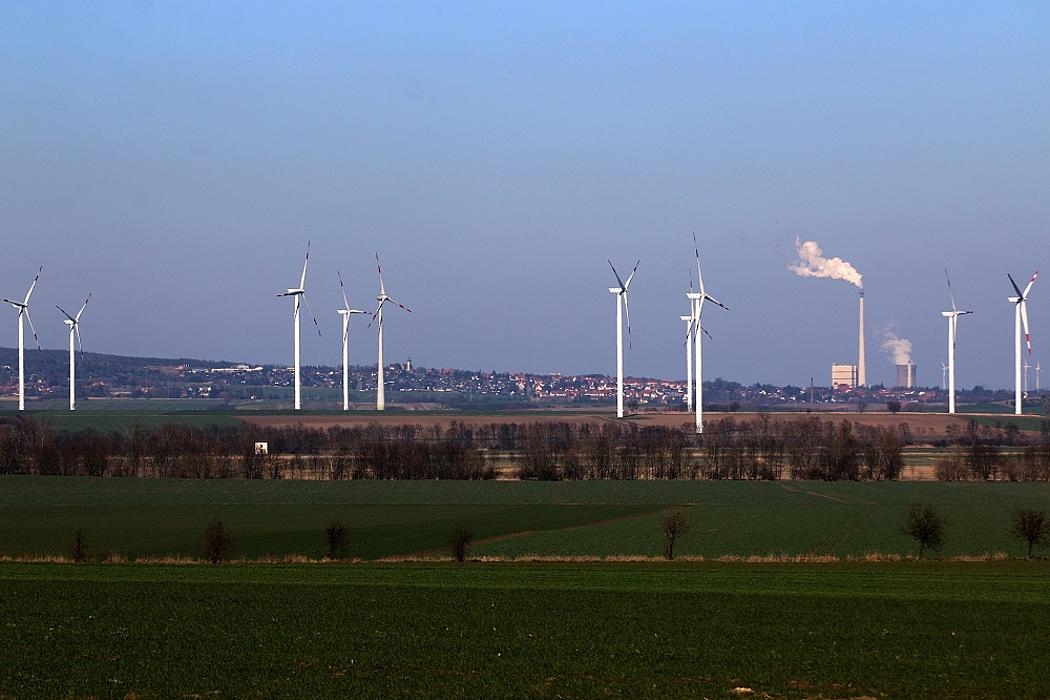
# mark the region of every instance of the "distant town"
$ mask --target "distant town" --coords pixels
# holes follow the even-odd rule
[[[245,407],[274,405],[289,400],[293,377],[290,367],[181,359],[143,358],[87,353],[79,363],[78,390],[85,399],[196,399]],[[615,377],[603,374],[546,374],[422,367],[407,360],[386,365],[385,384],[395,401],[410,407],[457,408],[512,408],[607,405],[615,400]],[[747,384],[718,378],[704,382],[704,404],[714,410],[795,410],[841,408],[845,410],[885,410],[888,403],[896,410],[935,410],[947,401],[942,387],[852,387],[845,383],[836,386]],[[59,349],[28,352],[27,396],[35,400],[68,397],[67,354]],[[632,410],[668,410],[685,404],[685,381],[631,376],[626,380],[625,399]],[[339,367],[304,366],[303,382],[308,400],[322,409],[337,402],[343,377]],[[350,381],[354,403],[364,409],[372,399],[376,383],[375,365],[350,367]],[[0,392],[4,400],[17,394],[17,357],[15,349],[0,348]],[[1010,401],[1011,392],[977,387],[959,392],[960,400],[971,405]]]

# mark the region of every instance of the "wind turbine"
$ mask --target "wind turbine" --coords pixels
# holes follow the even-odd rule
[[[942,381],[941,385],[942,391],[946,391],[947,387],[947,379],[948,365],[942,361],[941,366],[942,364]]]
[[[367,314],[366,311],[354,309],[350,306],[340,272],[337,269],[337,274],[344,303],[344,307],[337,310],[342,318],[342,356],[343,378],[343,411],[349,410],[349,328],[350,317],[355,314]]]
[[[411,313],[411,309],[389,297],[385,290],[379,257],[377,252],[376,257],[380,289],[376,298],[379,303],[377,308],[372,317],[369,327],[374,323],[378,322],[378,354],[377,377],[377,394],[376,411],[385,411],[385,396],[383,350],[383,309],[386,303],[394,304],[407,312]]]
[[[83,353],[83,345],[79,329],[79,325],[80,319],[85,309],[91,298],[92,294],[90,293],[80,309],[75,316],[72,316],[59,306],[55,307],[67,318],[63,321],[69,327],[69,382],[70,386],[69,403],[69,410],[74,412],[76,408],[75,401],[75,358],[74,335],[80,347],[81,353]]]
[[[719,307],[729,311],[729,308],[706,292],[706,288],[703,280],[697,242],[694,233],[694,250],[698,276],[699,292],[689,295],[693,302],[693,313],[694,321],[691,329],[695,346],[695,378],[696,388],[694,401],[696,413],[696,434],[702,434],[703,430],[702,379],[702,337],[706,332],[702,325],[702,314],[705,302],[709,301]]]
[[[1027,399],[1029,392],[1029,378],[1030,370],[1032,366],[1026,357],[1023,362],[1023,397]]]
[[[617,367],[617,418],[624,418],[623,398],[624,394],[622,333],[623,329],[623,315],[626,310],[628,335],[630,345],[630,325],[628,295],[629,286],[641,261],[637,261],[632,272],[628,277],[626,283],[621,279],[610,259],[609,263],[619,286],[609,288],[609,292],[616,296],[616,309]]]
[[[1022,370],[1021,331],[1023,330],[1029,355],[1032,355],[1027,309],[1028,295],[1039,274],[1037,269],[1022,292],[1010,274],[1007,275],[1017,296],[1008,297],[1008,301],[1014,304],[1015,310],[1015,329],[1014,333],[1015,349],[1015,415],[1021,415],[1023,411],[1022,384]]]
[[[305,286],[310,250],[310,242],[308,241],[304,263],[299,286],[295,288],[290,288],[282,293],[278,293],[276,297],[292,297],[294,302],[293,319],[294,351],[294,410],[301,410],[301,381],[300,358],[300,321],[301,301],[306,303],[320,338],[321,332],[315,316],[305,294]]]
[[[19,371],[19,411],[25,411],[24,359],[24,327],[23,316],[29,323],[38,351],[40,347],[39,340],[29,312],[29,302],[42,270],[42,265],[33,280],[22,302],[18,302],[6,298],[2,299],[18,311],[18,349]]]
[[[956,414],[955,395],[955,361],[957,338],[957,323],[959,317],[974,312],[967,310],[961,311],[957,308],[947,268],[945,269],[946,281],[952,309],[948,311],[943,311],[942,316],[946,318],[948,322],[947,340],[948,346],[948,399],[949,403],[948,410],[949,414]]]

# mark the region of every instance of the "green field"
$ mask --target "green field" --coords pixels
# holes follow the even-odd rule
[[[0,564],[0,646],[0,697],[508,697],[739,697],[735,688],[750,688],[757,697],[1018,698],[1050,697],[1050,566],[1046,562],[938,563],[802,565],[657,564],[538,565],[468,564],[176,566]]]
[[[678,552],[711,558],[726,555],[822,555],[857,556],[872,553],[908,554],[914,546],[899,530],[907,506],[918,502],[935,504],[947,517],[946,557],[1002,552],[1021,556],[1024,548],[1007,533],[1012,510],[1022,505],[1050,509],[1050,483],[636,481],[632,482],[299,481],[185,480],[0,476],[0,555],[61,555],[69,552],[74,527],[83,528],[92,557],[103,558],[113,551],[127,557],[200,556],[202,531],[209,519],[219,517],[232,529],[235,557],[296,554],[318,557],[324,554],[323,528],[337,518],[349,526],[351,556],[367,559],[440,554],[453,528],[465,524],[478,539],[472,554],[505,557],[659,555],[661,544],[657,522],[664,508],[682,504],[695,525],[681,543]]]

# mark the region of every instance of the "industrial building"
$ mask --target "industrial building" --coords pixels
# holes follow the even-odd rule
[[[831,386],[834,389],[844,386],[851,389],[858,386],[858,367],[854,364],[840,364],[836,363],[831,365]]]

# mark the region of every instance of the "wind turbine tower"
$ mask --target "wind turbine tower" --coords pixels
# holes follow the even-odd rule
[[[33,280],[22,302],[12,300],[4,298],[4,302],[9,304],[18,311],[18,352],[19,368],[18,372],[19,380],[19,411],[25,411],[24,353],[24,319],[28,320],[38,351],[40,347],[39,340],[29,312],[29,302],[42,270],[42,265]]]
[[[343,308],[337,310],[342,319],[342,376],[343,398],[343,411],[349,411],[349,326],[351,315],[366,314],[366,311],[351,308],[340,273],[337,269],[337,275],[344,304]]]
[[[91,293],[90,293],[80,309],[74,317],[60,307],[55,307],[67,318],[63,321],[69,329],[69,411],[75,411],[76,387],[75,389],[76,374],[75,369],[76,365],[75,358],[74,336],[80,347],[81,353],[83,353],[83,346],[79,328],[80,319],[85,309],[91,298]]]
[[[622,419],[624,415],[624,387],[623,364],[623,317],[625,310],[630,345],[630,323],[628,297],[628,290],[640,262],[639,260],[625,282],[621,279],[610,260],[609,263],[619,286],[609,288],[609,292],[615,295],[616,301],[616,341],[617,355],[616,359],[617,367],[617,417]]]
[[[309,311],[320,338],[321,332],[315,316],[305,294],[305,284],[309,259],[310,247],[310,242],[308,241],[306,253],[299,286],[295,288],[289,288],[285,292],[276,294],[280,297],[293,297],[293,305],[294,367],[294,407],[296,411],[301,410],[300,325],[301,303],[305,302]]]
[[[692,330],[693,316],[691,312],[689,315],[680,316],[680,319],[686,323],[686,340],[685,344],[686,352],[687,378],[686,394],[687,412],[692,412],[693,408],[693,370],[691,334]],[[690,305],[692,310],[693,303],[691,300]]]
[[[394,300],[386,294],[378,252],[376,256],[380,290],[376,298],[379,303],[377,308],[373,315],[369,327],[374,323],[378,323],[378,353],[377,376],[377,392],[376,411],[385,411],[384,361],[383,356],[384,345],[383,330],[383,308],[388,303],[394,304],[407,312],[412,312],[409,308]]]
[[[1037,270],[1030,279],[1023,293],[1010,274],[1007,275],[1017,296],[1008,297],[1008,301],[1014,305],[1015,325],[1014,337],[1015,353],[1015,415],[1021,415],[1023,411],[1021,333],[1023,331],[1029,356],[1032,354],[1027,308],[1028,296],[1039,274]]]
[[[946,318],[948,323],[947,337],[948,363],[947,369],[948,377],[948,399],[949,403],[948,410],[949,414],[956,414],[955,393],[955,362],[957,339],[957,324],[960,316],[974,313],[968,310],[961,311],[957,308],[947,268],[945,269],[946,281],[952,310],[942,312],[942,316]]]
[[[728,311],[726,306],[706,292],[706,288],[703,280],[697,242],[694,234],[694,248],[699,288],[699,293],[689,295],[694,304],[693,323],[691,330],[695,347],[695,377],[696,389],[695,393],[696,429],[696,434],[702,434],[703,430],[702,375],[702,335],[708,332],[702,327],[702,314],[705,302],[708,301]]]

